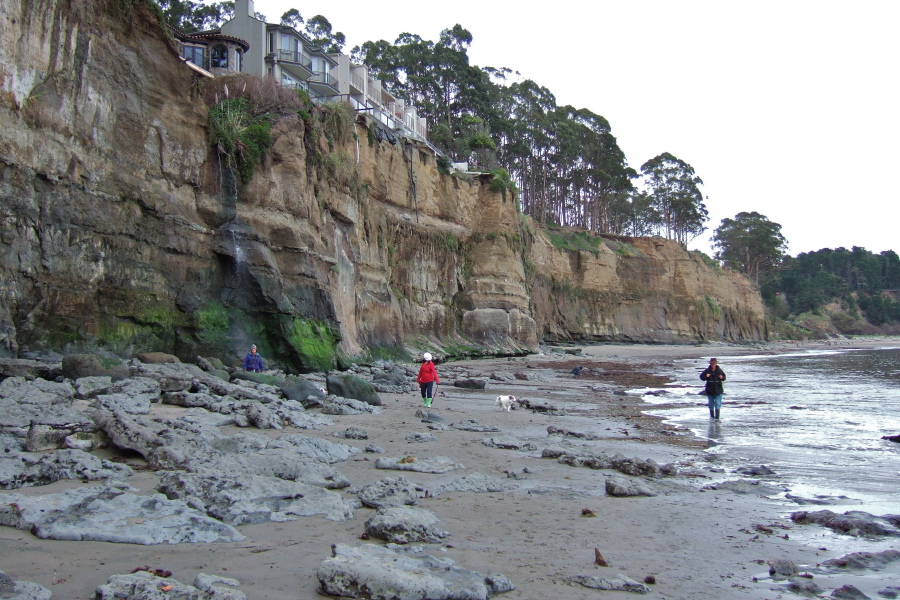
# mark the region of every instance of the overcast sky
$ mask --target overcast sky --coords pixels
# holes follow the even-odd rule
[[[462,0],[436,3],[302,2],[291,0],[256,0],[256,8],[273,23],[289,8],[297,8],[306,19],[320,13],[347,36],[346,52],[365,41],[383,39],[392,42],[404,31],[436,42],[441,30],[459,23],[473,34],[469,60],[477,66],[508,67],[552,91],[559,104],[586,108],[607,118],[632,168],[666,151],[692,165],[705,184],[701,187],[709,214],[708,233],[689,244],[710,254],[709,235],[724,218],[755,210],[782,226],[791,255],[826,248],[861,246],[876,253],[890,249],[900,252],[900,96],[898,78],[900,62],[900,3],[895,0],[849,2],[770,0],[743,2],[684,0],[618,0],[614,2],[558,1],[526,3]]]

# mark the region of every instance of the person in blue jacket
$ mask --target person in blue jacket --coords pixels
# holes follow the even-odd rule
[[[724,371],[719,367],[716,358],[710,358],[709,365],[700,375],[700,379],[706,381],[704,393],[708,396],[708,405],[711,418],[717,421],[720,419],[720,412],[722,403],[723,387],[723,383],[726,378]]]
[[[261,356],[257,353],[257,349],[256,345],[252,345],[249,353],[243,359],[243,371],[262,372],[265,368]]]

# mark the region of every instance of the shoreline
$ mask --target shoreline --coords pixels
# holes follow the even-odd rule
[[[643,416],[641,396],[616,394],[630,385],[659,378],[643,369],[676,359],[838,348],[834,343],[798,346],[644,346],[609,344],[584,346],[585,357],[560,354],[438,363],[441,384],[432,410],[447,421],[445,426],[432,429],[416,415],[421,403],[416,392],[382,395],[382,414],[333,417],[334,423],[317,430],[263,430],[222,427],[224,434],[252,433],[274,439],[289,432],[363,448],[368,443],[385,449],[384,455],[363,453],[334,465],[352,484],[339,492],[349,500],[364,486],[386,478],[406,477],[422,490],[417,506],[434,513],[451,536],[439,544],[422,544],[430,555],[454,559],[462,568],[505,574],[517,588],[496,598],[530,600],[540,597],[586,600],[598,598],[598,591],[572,583],[572,576],[627,577],[639,582],[652,575],[651,595],[670,600],[773,597],[766,561],[787,560],[812,566],[851,546],[821,527],[794,525],[787,516],[791,508],[756,494],[740,494],[725,490],[699,490],[717,479],[743,477],[711,471],[701,440],[661,424],[662,418]],[[248,599],[318,598],[316,572],[335,542],[355,546],[380,542],[359,539],[374,510],[358,507],[352,520],[334,522],[318,516],[240,526],[244,542],[147,546],[108,543],[41,540],[24,531],[0,527],[0,569],[18,581],[31,581],[48,588],[56,599],[85,600],[110,576],[145,566],[173,571],[172,578],[189,584],[199,572],[238,579]],[[616,499],[605,492],[606,480],[623,475],[612,470],[575,467],[541,456],[549,446],[676,464],[681,475],[647,479],[657,495]],[[375,469],[375,458],[408,456],[424,459],[442,455],[464,468],[440,474]],[[430,492],[474,472],[501,480],[507,488],[500,493],[450,492],[434,495]],[[493,400],[499,394],[512,394],[533,404],[552,405],[566,414],[498,409]],[[138,470],[128,482],[142,494],[152,494],[159,479],[154,470]],[[502,434],[533,445],[537,450],[509,450],[486,446],[483,439]],[[91,484],[71,480],[12,492],[39,495]],[[448,426],[467,418],[500,428],[501,434],[462,431]],[[454,379],[485,378],[488,388],[476,391],[452,386]],[[842,348],[894,346],[897,339],[861,342],[853,339]],[[337,438],[350,426],[368,431],[365,442]],[[548,426],[593,435],[594,440],[548,434]],[[572,363],[590,364],[584,377],[576,379],[570,372]],[[419,443],[406,440],[416,433],[431,433],[434,442]],[[611,567],[594,565],[595,549],[601,552]],[[125,456],[126,463],[140,468],[142,459]]]

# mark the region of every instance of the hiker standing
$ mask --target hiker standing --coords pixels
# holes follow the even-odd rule
[[[434,388],[435,384],[439,383],[439,378],[434,364],[432,355],[426,351],[423,356],[424,361],[421,366],[417,379],[418,384],[419,382],[424,407],[430,407],[434,397]]]
[[[257,353],[257,349],[256,345],[252,345],[249,353],[244,357],[242,366],[244,371],[261,372],[265,369],[261,356]]]
[[[710,358],[709,365],[701,374],[700,379],[706,381],[704,393],[707,395],[710,414],[711,419],[719,420],[723,393],[723,383],[726,378],[724,371],[719,367],[716,358]]]

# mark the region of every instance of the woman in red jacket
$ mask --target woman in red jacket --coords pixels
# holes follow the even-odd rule
[[[434,363],[432,361],[433,358],[431,354],[426,352],[423,356],[424,361],[421,366],[417,379],[418,384],[419,382],[424,407],[430,407],[433,400],[433,393],[435,384],[440,382]]]

